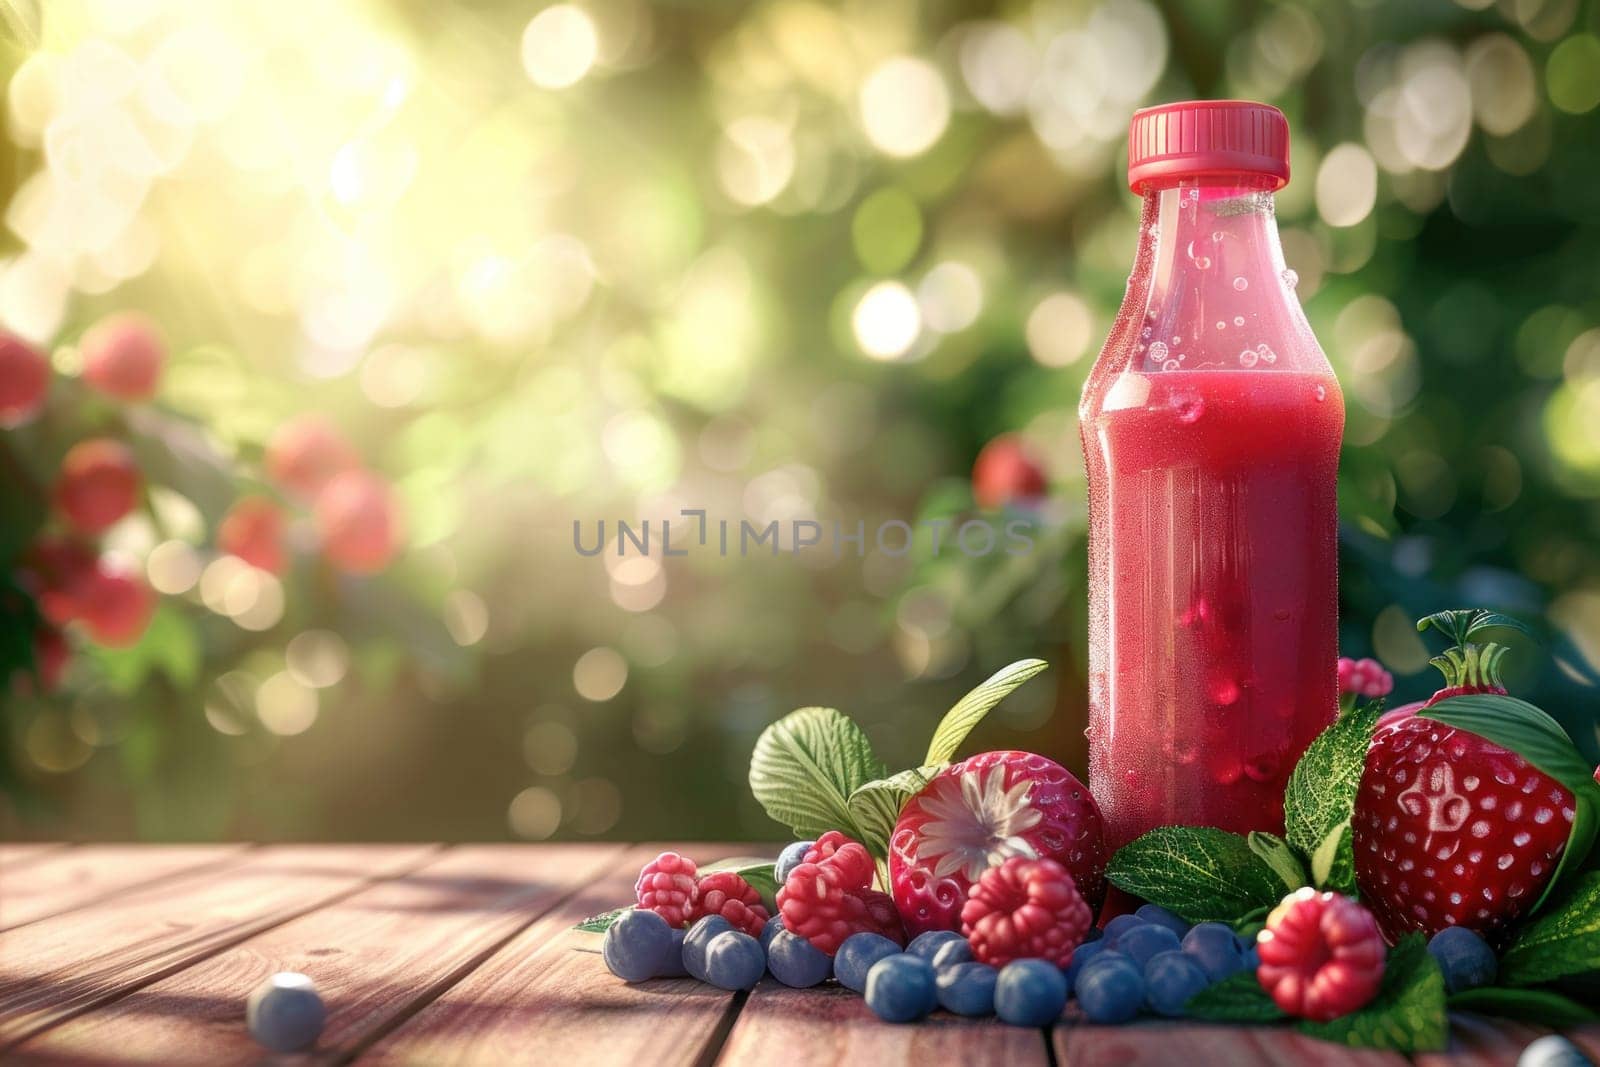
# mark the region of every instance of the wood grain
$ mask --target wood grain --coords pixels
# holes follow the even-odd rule
[[[866,1064],[878,1067],[974,1062],[1004,1063],[1009,1067],[1043,1066],[1049,1062],[1043,1029],[1008,1026],[993,1020],[964,1020],[942,1012],[917,1025],[888,1025],[875,1018],[860,996],[837,985],[803,990],[787,988],[768,977],[750,994],[718,1059],[722,1064],[781,1063],[785,1065]]]
[[[1451,1038],[1448,1048],[1444,1052],[1419,1054],[1412,1059],[1421,1067],[1514,1067],[1523,1049],[1534,1040],[1550,1032],[1547,1028],[1533,1026],[1506,1019],[1492,1019],[1474,1014],[1457,1012],[1451,1014]]]
[[[1173,1064],[1225,1064],[1229,1067],[1276,1067],[1283,1064],[1299,1067],[1405,1067],[1409,1060],[1401,1054],[1374,1050],[1359,1050],[1313,1038],[1285,1027],[1235,1027],[1182,1023],[1144,1022],[1124,1026],[1060,1025],[1054,1031],[1054,1045],[1058,1061],[1076,1067],[1168,1067]]]
[[[267,931],[130,994],[101,1009],[53,1027],[13,1051],[42,1062],[84,1059],[111,1048],[126,1060],[139,1063],[227,1065],[254,1062],[262,1053],[243,1025],[246,997],[262,980],[279,971],[299,971],[312,976],[328,1010],[328,1021],[316,1051],[320,1058],[339,1059],[428,1002],[517,931],[601,871],[614,865],[623,845],[558,848],[483,846],[451,850],[425,865]]]
[[[0,1050],[76,1015],[101,1006],[269,928],[346,896],[369,882],[413,868],[438,849],[434,846],[312,846],[275,848],[254,853],[229,869],[135,890],[84,910],[56,916],[0,933]]]
[[[51,854],[66,850],[69,846],[64,843],[0,843],[0,877],[24,865]]]
[[[202,870],[214,869],[242,858],[247,845],[198,846],[133,846],[100,846],[90,849],[65,849],[39,856],[16,870],[0,870],[0,931],[78,908],[140,886],[150,885]]]
[[[655,846],[628,851],[611,872],[518,935],[443,995],[366,1052],[360,1064],[547,1064],[669,1067],[699,1063],[718,1047],[736,1003],[736,996],[689,979],[658,980],[627,986],[608,973],[596,951],[600,937],[571,930],[575,921],[630,901],[639,867],[659,851]],[[727,854],[728,850],[695,846],[680,848],[701,863]]]

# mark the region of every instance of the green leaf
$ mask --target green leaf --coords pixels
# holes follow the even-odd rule
[[[1500,960],[1500,982],[1505,985],[1524,986],[1600,971],[1600,872],[1589,872],[1580,877],[1566,897],[1521,931]]]
[[[924,788],[947,763],[904,770],[889,777],[868,782],[854,790],[848,799],[848,806],[856,826],[862,834],[861,840],[876,857],[887,857],[889,842],[904,804]]]
[[[923,764],[931,765],[948,763],[969,733],[999,702],[1027,681],[1047,669],[1048,665],[1044,660],[1030,659],[1016,662],[1000,670],[965,696],[946,713],[933,734]]]
[[[801,837],[814,837],[830,830],[841,830],[858,839],[862,836],[847,805],[850,795],[863,784],[883,776],[884,768],[873,754],[869,740],[856,724],[834,708],[809,707],[798,709],[769,726],[758,739],[751,758],[749,782],[753,794],[769,816]]]
[[[1575,795],[1575,818],[1560,862],[1532,911],[1540,911],[1567,884],[1588,855],[1595,839],[1600,802],[1600,786],[1593,778],[1594,771],[1556,720],[1534,705],[1508,695],[1483,693],[1451,697],[1416,714],[1478,735],[1517,754],[1570,790]]]
[[[1246,971],[1203,989],[1187,1002],[1185,1010],[1189,1017],[1203,1021],[1249,1024],[1274,1022],[1288,1018],[1261,986],[1255,973]]]
[[[1276,835],[1260,831],[1252,831],[1247,836],[1247,843],[1253,853],[1266,863],[1280,879],[1287,890],[1291,891],[1309,884],[1305,870],[1299,858],[1286,841]]]
[[[1442,1050],[1449,1041],[1444,979],[1421,934],[1412,934],[1390,950],[1381,987],[1372,1002],[1353,1013],[1325,1023],[1305,1021],[1298,1028],[1312,1036],[1357,1047],[1387,1049],[1408,1053]]]
[[[633,906],[629,905],[607,911],[585,919],[574,926],[574,930],[586,932],[604,933],[623,913],[633,910]]]
[[[1311,857],[1312,884],[1320,888],[1354,895],[1356,889],[1354,866],[1353,829],[1347,821],[1334,828],[1317,848]]]
[[[1561,1029],[1600,1021],[1600,1014],[1562,994],[1551,990],[1496,987],[1483,987],[1450,994],[1448,1005],[1450,1009],[1508,1018],[1521,1022]]]
[[[1107,877],[1116,887],[1173,911],[1189,921],[1234,921],[1254,910],[1275,904],[1284,894],[1279,876],[1254,853],[1244,837],[1214,828],[1171,826],[1150,831],[1116,851],[1108,866]]]
[[[1292,771],[1283,800],[1287,842],[1312,862],[1312,876],[1315,886],[1346,891],[1353,887],[1353,861],[1346,876],[1339,860],[1338,834],[1348,828],[1370,740],[1382,705],[1370,702],[1341,716],[1314,740]]]
[[[201,652],[194,622],[165,603],[157,609],[139,640],[130,647],[114,649],[95,646],[91,653],[107,684],[115,692],[126,696],[137,690],[154,670],[161,670],[179,689],[186,689],[194,683],[200,667]]]
[[[775,876],[775,865],[773,861],[754,857],[732,857],[699,867],[698,874],[702,876],[720,871],[731,871],[739,875],[760,894],[769,911],[775,913],[775,897],[778,887]]]
[[[1433,613],[1419,620],[1417,624],[1418,633],[1425,632],[1430,626],[1449,637],[1458,645],[1463,645],[1472,640],[1484,630],[1495,628],[1511,629],[1530,636],[1536,636],[1530,627],[1515,617],[1480,609],[1461,610],[1456,609]]]

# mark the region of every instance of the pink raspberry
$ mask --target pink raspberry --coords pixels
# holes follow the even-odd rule
[[[864,889],[871,885],[874,869],[870,854],[864,846],[838,831],[829,831],[820,836],[805,856],[803,862],[818,863],[829,861],[844,865],[847,884]]]
[[[805,938],[826,954],[833,955],[845,938],[863,931],[878,932],[903,944],[904,937],[892,899],[888,895],[870,890],[874,867],[871,857],[863,845],[832,831],[820,838],[806,860],[796,867],[776,897],[786,930]]]
[[[696,865],[692,860],[670,851],[662,853],[642,868],[635,887],[638,907],[658,913],[671,927],[683,927],[697,900]]]
[[[1355,659],[1341,656],[1337,662],[1338,683],[1340,692],[1358,695],[1370,699],[1387,696],[1393,689],[1393,676],[1377,660],[1369,658]]]
[[[1285,897],[1270,914],[1257,942],[1261,963],[1257,977],[1262,987],[1287,1014],[1326,1022],[1354,1011],[1371,1001],[1378,991],[1385,968],[1386,947],[1373,914],[1350,898],[1305,887]]]
[[[690,924],[707,915],[722,915],[734,928],[758,938],[769,916],[758,892],[734,871],[718,871],[700,878],[697,884],[697,898],[688,916]]]
[[[985,871],[972,887],[961,913],[961,929],[978,961],[998,967],[1017,959],[1041,958],[1066,968],[1074,950],[1080,945],[1092,922],[1092,913],[1079,893],[1072,875],[1056,861],[1015,856]]]

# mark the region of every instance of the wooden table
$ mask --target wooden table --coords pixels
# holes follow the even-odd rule
[[[572,931],[574,922],[629,900],[637,870],[659,846],[592,845],[122,846],[0,845],[0,1061],[11,1063],[245,1064],[266,1058],[244,1030],[244,998],[264,977],[281,970],[311,974],[329,1007],[328,1025],[314,1053],[271,1062],[640,1064],[783,1063],[927,1064],[955,1059],[1020,1067],[1055,1064],[1337,1064],[1404,1065],[1399,1055],[1347,1050],[1284,1030],[1149,1023],[1117,1028],[1062,1024],[1049,1031],[940,1018],[915,1026],[889,1026],[872,1019],[859,998],[840,989],[790,990],[767,979],[750,994],[729,994],[684,978],[627,986],[607,974],[596,952],[598,936]],[[1459,1016],[1450,1054],[1417,1057],[1419,1063],[1509,1064],[1541,1030]],[[699,861],[759,850],[746,845],[681,847]],[[1600,1060],[1600,1028],[1572,1035]]]

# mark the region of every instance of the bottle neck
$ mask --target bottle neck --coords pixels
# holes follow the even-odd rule
[[[1139,245],[1123,311],[1135,331],[1133,368],[1147,370],[1260,369],[1314,369],[1309,363],[1325,365],[1294,294],[1295,275],[1285,267],[1276,223],[1274,197],[1267,179],[1238,178],[1186,178],[1145,192]]]

